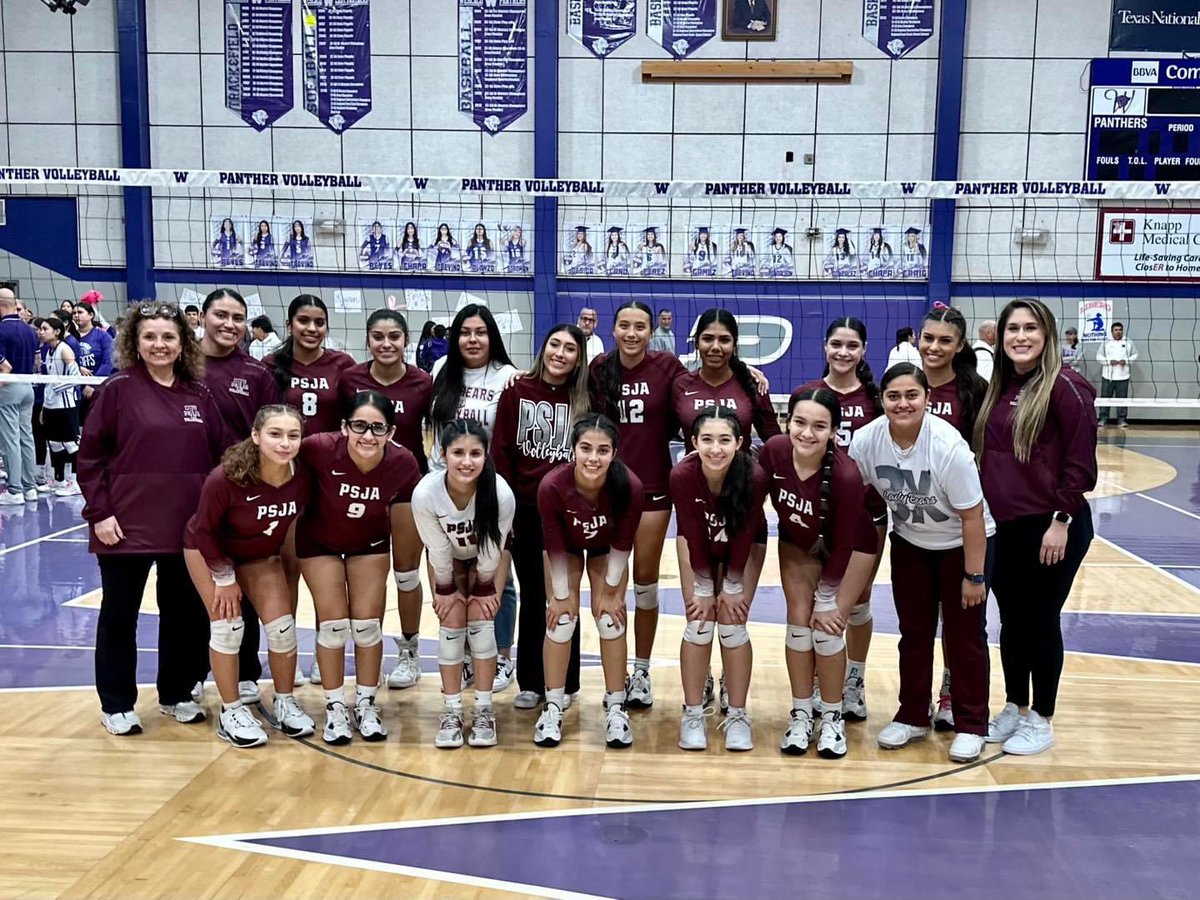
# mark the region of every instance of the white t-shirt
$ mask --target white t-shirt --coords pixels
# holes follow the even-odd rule
[[[1108,339],[1103,342],[1097,352],[1096,360],[1102,364],[1101,379],[1112,381],[1129,380],[1131,376],[1129,363],[1138,360],[1138,354],[1133,342],[1126,338],[1119,340]],[[1126,365],[1113,365],[1122,360]]]
[[[880,417],[857,430],[849,450],[865,480],[879,492],[891,510],[894,530],[908,542],[923,549],[940,550],[962,546],[962,525],[958,512],[983,502],[985,531],[988,536],[994,535],[996,525],[984,500],[979,473],[971,450],[956,428],[941,418],[927,413],[915,445],[902,451],[892,439],[886,417]]]
[[[482,424],[490,439],[493,431],[495,414],[500,396],[509,379],[519,371],[515,366],[492,362],[486,366],[474,369],[466,368],[463,372],[463,390],[455,417],[471,419]],[[431,469],[444,469],[441,446],[435,429],[433,446],[429,459]],[[436,361],[431,371],[431,375],[435,381],[445,364],[446,356]]]
[[[496,485],[501,543],[498,547],[489,542],[485,550],[480,551],[474,527],[476,510],[474,494],[466,507],[460,511],[446,490],[444,470],[434,470],[425,475],[414,490],[411,502],[412,513],[421,538],[428,551],[428,558],[438,584],[453,584],[453,560],[476,560],[477,578],[481,581],[491,581],[498,566],[506,537],[511,530],[515,511],[515,498],[505,479],[497,474]]]
[[[922,368],[922,359],[919,350],[913,345],[907,341],[903,341],[899,346],[893,348],[889,353],[886,369],[889,369],[898,363],[907,362],[914,364],[918,368]]]
[[[585,348],[588,364],[596,357],[604,353],[604,346],[601,338],[594,333],[586,338]]]
[[[982,340],[977,340],[972,346],[976,354],[977,366],[977,374],[986,381],[990,379],[994,365],[994,348],[986,342]]]
[[[282,341],[274,331],[267,333],[263,340],[252,340],[249,347],[250,355],[257,360],[261,360],[266,356],[274,352],[275,349],[282,345]]]

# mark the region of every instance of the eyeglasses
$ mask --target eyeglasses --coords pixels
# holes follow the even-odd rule
[[[179,309],[177,305],[169,303],[148,302],[141,305],[137,308],[137,312],[144,317],[151,317],[160,316],[173,318],[179,315]]]
[[[392,427],[382,422],[371,423],[358,419],[346,421],[348,429],[354,433],[360,435],[365,435],[368,431],[375,436],[380,437],[386,436]]]

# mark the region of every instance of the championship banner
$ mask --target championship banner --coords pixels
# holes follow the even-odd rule
[[[599,58],[605,58],[636,34],[636,0],[567,0],[567,34]]]
[[[1098,280],[1200,282],[1200,209],[1109,209],[1101,208],[1099,212],[1095,276]]]
[[[1110,33],[1110,49],[1122,51],[1177,52],[1192,53],[1200,50],[1200,10],[1194,0],[1114,0]]]
[[[303,12],[303,60],[305,108],[335,133],[342,133],[370,112],[372,107],[371,74],[370,0],[301,0]]]
[[[716,35],[717,19],[717,0],[648,0],[647,23],[647,36],[677,59],[683,60]]]
[[[934,31],[934,0],[863,0],[862,36],[878,49],[893,59],[901,59],[932,36]]]
[[[293,67],[292,0],[225,0],[225,79],[226,107],[258,131],[263,131],[293,108]]]
[[[471,118],[478,127],[491,134],[497,134],[527,112],[527,0],[459,0],[459,110]]]

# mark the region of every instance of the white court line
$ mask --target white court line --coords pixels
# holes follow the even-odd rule
[[[76,543],[85,544],[89,543],[88,539],[84,538],[61,538],[50,537],[41,539],[46,542]]]
[[[47,541],[65,534],[87,527],[87,523],[83,523],[26,542],[2,549],[0,549],[0,557],[14,551],[28,547],[41,542]]]
[[[0,649],[22,649],[56,651],[94,651],[95,647],[92,645],[66,645],[32,644],[0,643]],[[137,648],[138,652],[147,652],[158,653],[158,648]]]
[[[1181,514],[1200,521],[1200,515],[1190,511],[1186,510],[1140,492],[1137,492],[1133,495],[1164,507]]]
[[[1144,567],[1140,564],[1134,563],[1082,563],[1083,568],[1114,568],[1135,569]],[[1200,565],[1170,564],[1165,564],[1159,567],[1164,569],[1187,570],[1200,570]]]
[[[1128,557],[1152,569],[1158,571],[1166,577],[1189,591],[1200,595],[1200,588],[1186,581],[1167,569],[1152,563],[1122,546],[1097,534],[1093,538],[1114,549]]]

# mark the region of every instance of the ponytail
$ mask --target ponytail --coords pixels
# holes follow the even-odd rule
[[[225,475],[234,484],[244,488],[261,482],[261,452],[259,446],[250,438],[246,438],[227,449],[222,456],[221,465]],[[289,416],[295,419],[302,432],[303,428],[303,418],[296,408],[286,404],[269,404],[260,408],[255,417],[252,427],[252,432],[260,432],[268,419],[274,416]]]
[[[824,563],[832,551],[832,478],[836,449],[836,435],[841,425],[841,410],[840,401],[833,391],[825,388],[799,390],[790,397],[788,411],[789,421],[797,402],[812,401],[823,407],[830,416],[831,436],[828,441],[822,461],[818,510],[819,520],[819,533],[816,541],[810,550],[810,554]]]
[[[460,437],[469,436],[479,441],[484,451],[484,464],[475,485],[475,514],[474,527],[478,547],[482,552],[489,542],[498,549],[502,549],[504,537],[499,530],[499,504],[497,492],[497,474],[489,453],[489,441],[487,433],[479,422],[470,419],[456,418],[445,423],[441,430],[443,453]]]
[[[735,452],[724,478],[718,501],[718,507],[724,520],[727,534],[740,532],[749,519],[754,491],[753,478],[755,464],[749,453],[740,449]],[[743,437],[740,421],[734,413],[719,405],[711,405],[702,409],[692,424],[691,435],[694,444],[704,423],[711,420],[724,421],[728,423],[740,448]]]
[[[857,377],[865,390],[877,417],[883,415],[883,411],[879,389],[874,380],[872,371],[864,355],[863,359],[858,364],[855,371]]]

